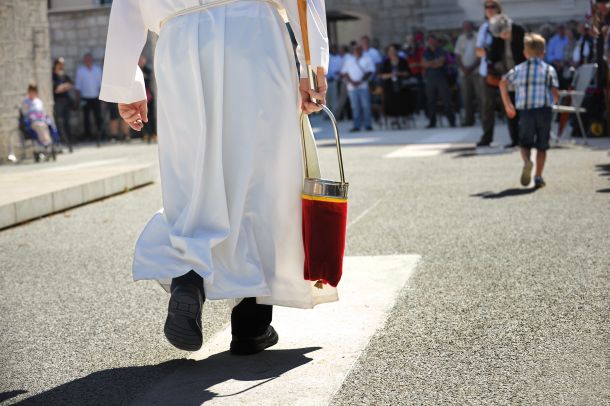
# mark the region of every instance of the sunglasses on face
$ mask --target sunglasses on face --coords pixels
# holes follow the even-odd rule
[[[495,5],[485,5],[485,9],[497,9]]]

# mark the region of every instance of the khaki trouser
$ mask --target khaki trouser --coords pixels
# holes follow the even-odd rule
[[[460,77],[460,86],[464,111],[464,125],[473,125],[475,121],[475,105],[478,100],[480,100],[480,76],[477,71]]]
[[[32,129],[36,132],[39,141],[42,145],[47,146],[52,143],[50,132],[47,123],[39,121],[36,121],[31,124]]]
[[[488,143],[492,143],[494,133],[495,117],[497,94],[497,88],[487,85],[486,78],[479,75],[481,86],[482,103],[481,104],[481,118],[483,133],[481,141]]]

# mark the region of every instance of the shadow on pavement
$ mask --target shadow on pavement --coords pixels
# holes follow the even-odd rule
[[[610,164],[599,164],[597,165],[596,166],[596,171],[600,173],[600,176],[610,177]]]
[[[13,391],[4,392],[0,393],[0,402],[3,402],[17,396],[28,392],[24,390],[15,390]]]
[[[287,372],[311,361],[305,354],[319,350],[320,346],[287,350],[269,350],[252,356],[242,357],[232,356],[228,351],[214,355],[199,361],[183,359],[170,361],[155,365],[109,369],[97,372],[26,399],[18,404],[23,405],[105,405],[124,404],[197,405],[217,397],[229,397],[243,393],[274,379]],[[236,393],[218,394],[208,389],[218,384],[231,380],[254,383]]]
[[[518,196],[531,194],[539,190],[535,188],[510,188],[512,189],[507,189],[500,192],[496,193],[489,191],[478,193],[469,196],[474,197],[480,197],[484,199],[497,199],[501,198]]]
[[[472,146],[474,147],[462,147],[450,148],[443,150],[443,153],[448,154],[456,154],[452,157],[455,158],[466,158],[471,157],[478,156],[476,147]]]
[[[610,181],[610,164],[599,164],[597,165],[596,166],[596,171],[599,172],[599,176],[608,177]],[[606,188],[604,189],[600,189],[595,192],[599,193],[610,193],[610,188]]]

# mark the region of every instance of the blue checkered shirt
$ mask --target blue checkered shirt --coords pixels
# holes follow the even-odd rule
[[[515,107],[519,110],[549,107],[553,106],[553,99],[551,91],[552,87],[558,88],[558,80],[555,68],[538,58],[531,58],[526,61],[518,65],[504,76],[510,84],[515,88]]]

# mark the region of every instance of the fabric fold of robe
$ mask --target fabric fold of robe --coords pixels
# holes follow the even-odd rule
[[[337,300],[336,289],[318,290],[302,278],[304,259],[301,220],[302,164],[299,122],[298,78],[291,45],[284,23],[275,7],[267,3],[254,1],[241,1],[170,19],[160,31],[155,53],[159,156],[163,206],[146,225],[136,244],[132,273],[135,280],[156,280],[164,284],[192,269],[203,277],[206,297],[211,300],[256,297],[259,303],[308,308],[320,303]],[[102,88],[101,97],[109,101],[129,103],[139,98],[137,57],[122,55],[123,49],[113,30],[127,36],[125,24],[130,24],[136,43],[141,44],[136,34],[155,24],[185,1],[161,1],[115,0],[113,4],[105,66],[109,73]],[[317,33],[316,43],[324,43],[326,34],[325,30]],[[313,1],[318,6],[312,10],[324,10],[323,2]]]

